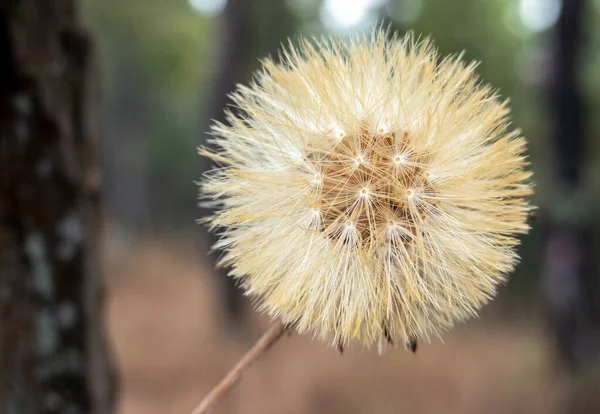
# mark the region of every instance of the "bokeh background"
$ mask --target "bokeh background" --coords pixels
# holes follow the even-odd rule
[[[205,141],[210,119],[220,119],[229,93],[238,82],[248,82],[263,56],[275,55],[281,43],[303,36],[330,34],[344,37],[382,22],[400,33],[410,30],[433,37],[442,54],[464,51],[465,59],[482,61],[478,73],[509,99],[514,121],[530,142],[529,152],[537,188],[533,201],[539,208],[532,232],[523,238],[521,263],[494,303],[486,308],[479,319],[458,327],[443,338],[420,346],[415,356],[399,348],[380,356],[357,345],[340,355],[336,349],[307,337],[287,336],[255,365],[214,412],[221,413],[600,413],[600,326],[597,201],[600,194],[600,0],[84,0],[84,19],[98,46],[103,79],[102,150],[105,217],[105,271],[109,286],[107,322],[121,377],[120,414],[188,413],[269,325],[269,321],[257,314],[223,273],[213,270],[214,256],[207,255],[211,239],[194,220],[207,213],[198,208],[195,182],[209,166],[195,151]]]

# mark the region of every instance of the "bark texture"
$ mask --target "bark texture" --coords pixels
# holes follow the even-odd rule
[[[108,413],[112,411],[114,382],[103,330],[103,291],[100,267],[99,241],[101,224],[99,199],[100,173],[98,162],[98,79],[93,44],[88,34],[79,24],[75,0],[5,0],[0,7],[0,180],[0,413]]]

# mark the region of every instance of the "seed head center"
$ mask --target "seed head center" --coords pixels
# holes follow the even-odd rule
[[[420,216],[424,213],[419,206],[410,205],[407,199],[414,195],[414,188],[428,187],[428,176],[421,166],[428,162],[427,157],[409,147],[408,137],[407,133],[380,133],[372,134],[365,132],[357,135],[347,134],[335,146],[333,151],[309,154],[307,158],[315,164],[315,169],[320,172],[320,186],[313,188],[315,200],[321,213],[321,230],[329,239],[336,240],[341,238],[340,227],[351,225],[355,231],[357,244],[364,246],[374,245],[385,238],[385,231],[392,223],[414,232],[418,222],[422,223]]]

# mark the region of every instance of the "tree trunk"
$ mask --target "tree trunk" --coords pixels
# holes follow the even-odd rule
[[[553,123],[554,181],[555,199],[551,206],[550,228],[546,248],[545,267],[542,280],[547,307],[560,356],[567,367],[575,371],[585,370],[598,361],[600,353],[600,296],[596,255],[596,233],[590,210],[590,201],[583,190],[582,168],[586,162],[586,104],[580,83],[582,66],[582,54],[585,44],[585,8],[590,5],[584,0],[570,0],[563,3],[561,15],[557,23],[554,40],[553,75],[550,90],[551,118]]]
[[[223,13],[220,32],[221,40],[219,51],[218,63],[213,79],[214,87],[210,92],[210,99],[203,125],[208,131],[208,126],[215,120],[225,122],[224,110],[229,100],[227,95],[234,90],[236,83],[241,81],[244,77],[242,69],[247,58],[244,45],[251,36],[247,14],[248,10],[246,0],[228,0]],[[243,309],[243,297],[233,278],[227,276],[227,269],[220,268],[215,270],[224,311],[225,320],[239,328],[244,320]],[[213,233],[207,231],[207,227],[202,227],[203,235],[208,247],[214,245],[219,238]],[[202,213],[211,214],[210,209]]]
[[[220,53],[212,82],[214,86],[210,93],[209,102],[202,126],[206,131],[214,121],[225,122],[225,108],[232,102],[228,95],[235,90],[236,83],[245,83],[259,67],[258,59],[270,55],[275,55],[281,44],[285,44],[286,37],[292,36],[298,24],[285,2],[273,2],[269,0],[228,0],[222,16],[220,36],[221,42],[217,49]],[[217,269],[216,274],[227,321],[232,323],[234,329],[244,328],[244,298],[234,279],[227,276],[228,269]],[[219,239],[203,227],[203,235],[208,245],[212,245]],[[203,210],[202,215],[211,215],[211,210]],[[203,135],[203,143],[206,143],[207,136]],[[209,167],[205,165],[205,170]]]
[[[0,189],[0,413],[89,413],[106,414],[112,411],[114,383],[104,336],[103,292],[100,268],[99,239],[100,233],[98,142],[98,78],[93,45],[87,33],[79,26],[75,0],[4,0],[0,8]]]

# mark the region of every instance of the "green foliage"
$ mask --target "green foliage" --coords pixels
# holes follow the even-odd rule
[[[142,111],[141,118],[132,128],[145,137],[139,149],[147,152],[149,168],[157,168],[173,178],[173,182],[190,181],[196,158],[194,149],[198,140],[198,119],[201,113],[200,100],[202,92],[214,68],[215,44],[212,40],[216,22],[194,11],[186,0],[151,0],[122,2],[118,0],[87,0],[84,11],[88,21],[96,34],[100,47],[104,78],[104,100],[108,124],[116,120],[110,115],[116,101],[125,99],[122,95],[130,95],[127,99],[135,108],[119,108],[132,113]],[[124,86],[119,80],[125,72],[129,72],[134,81]],[[118,129],[121,125],[114,125],[111,130]],[[140,84],[133,89],[133,82]]]

